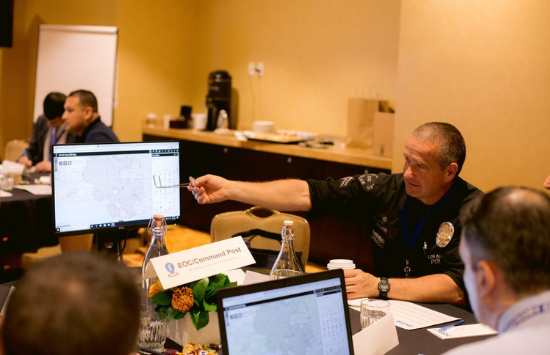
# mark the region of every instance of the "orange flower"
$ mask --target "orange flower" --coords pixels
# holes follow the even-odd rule
[[[182,312],[186,312],[192,308],[194,304],[194,297],[192,289],[187,287],[183,287],[175,290],[172,299],[172,307]]]
[[[151,298],[152,297],[156,294],[160,292],[164,291],[164,290],[160,281],[159,279],[158,281],[151,285],[149,289],[149,293],[147,293],[147,297]]]

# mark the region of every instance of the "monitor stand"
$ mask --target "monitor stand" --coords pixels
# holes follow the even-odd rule
[[[108,232],[102,232],[94,233],[94,238],[96,242],[98,252],[108,256],[110,258],[118,259],[123,263],[123,253],[126,243],[127,238],[135,235],[138,230],[120,230]]]

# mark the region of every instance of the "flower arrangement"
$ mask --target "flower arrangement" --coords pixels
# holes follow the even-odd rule
[[[156,304],[155,310],[161,319],[166,319],[168,323],[173,319],[181,319],[189,312],[194,327],[199,330],[209,324],[209,316],[208,312],[217,311],[217,306],[214,295],[218,289],[237,285],[236,282],[230,282],[228,276],[224,274],[218,274],[176,287],[170,289],[164,290],[160,282],[160,280],[150,286],[149,293],[146,295],[151,298],[152,303]]]

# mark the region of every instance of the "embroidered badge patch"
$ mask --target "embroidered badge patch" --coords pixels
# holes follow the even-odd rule
[[[450,242],[453,236],[454,232],[454,226],[449,222],[445,222],[440,225],[439,230],[436,237],[436,243],[439,247],[443,248],[447,246]]]

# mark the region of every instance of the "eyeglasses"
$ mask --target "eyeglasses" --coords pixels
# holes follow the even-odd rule
[[[191,175],[189,178],[189,183],[176,184],[172,185],[164,185],[162,184],[160,176],[158,176],[158,184],[157,181],[157,176],[153,175],[153,179],[155,187],[158,188],[178,188],[191,186],[194,187],[196,186],[195,180]]]

